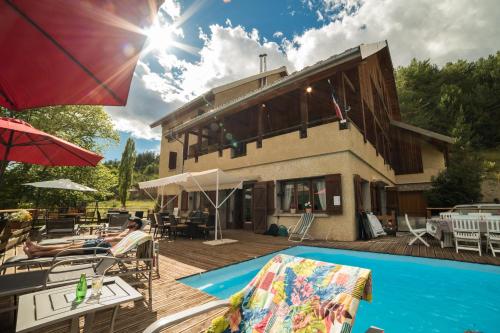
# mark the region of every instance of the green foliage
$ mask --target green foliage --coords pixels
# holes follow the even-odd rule
[[[131,137],[127,141],[125,148],[123,152],[118,171],[118,195],[121,203],[123,207],[126,207],[126,202],[128,198],[130,186],[132,185],[133,179],[133,173],[136,160],[135,142]]]
[[[409,66],[398,68],[396,72],[396,80],[401,111],[403,120],[414,125],[445,134],[451,135],[459,116],[463,116],[466,123],[470,125],[470,144],[477,148],[495,148],[500,146],[500,89],[500,52],[471,62],[461,60],[447,64],[441,68],[427,61],[412,60]]]
[[[456,124],[452,130],[453,135],[457,140],[450,153],[449,166],[432,179],[432,189],[426,193],[429,205],[436,207],[449,207],[458,204],[463,204],[479,202],[482,196],[481,191],[481,182],[484,172],[484,164],[482,160],[471,144],[472,131],[470,124],[466,122],[462,112],[459,112]]]
[[[2,181],[0,192],[0,207],[4,208],[25,207],[49,207],[73,205],[78,202],[85,201],[101,200],[112,196],[117,184],[117,173],[101,164],[96,167],[49,167],[17,163],[10,163]],[[102,152],[108,145],[117,141],[119,137],[113,126],[109,117],[102,107],[92,106],[58,106],[34,109],[24,112],[10,112],[0,107],[0,116],[20,118],[30,123],[36,128],[64,139],[94,152]],[[22,186],[23,183],[57,179],[60,178],[68,178],[75,182],[83,184],[98,190],[98,192],[89,194],[73,191],[67,191],[44,189],[35,189],[29,186]]]

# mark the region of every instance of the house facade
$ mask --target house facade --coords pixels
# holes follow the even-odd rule
[[[391,60],[387,42],[364,44],[291,74],[283,67],[268,71],[261,67],[261,73],[211,90],[150,125],[163,127],[160,158],[160,178],[190,171],[201,171],[217,168],[246,180],[242,189],[237,191],[222,207],[221,220],[222,227],[247,229],[259,233],[264,232],[271,223],[289,226],[295,223],[309,202],[317,219],[311,229],[312,236],[317,239],[354,240],[358,237],[357,212],[364,210],[382,214],[393,212],[399,215],[407,213],[413,216],[425,216],[426,203],[422,192],[429,188],[431,177],[446,167],[448,146],[453,142],[451,138],[403,123],[400,114]],[[185,213],[194,209],[211,208],[201,193],[178,193],[175,187],[164,193],[169,198],[178,195],[171,203]],[[332,95],[348,120],[347,126],[339,122]]]

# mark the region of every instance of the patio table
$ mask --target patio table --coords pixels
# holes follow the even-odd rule
[[[441,247],[454,247],[453,238],[453,228],[452,219],[432,218],[431,219],[427,219],[426,226],[427,231],[435,238],[441,242]],[[486,221],[482,220],[479,220],[480,232],[482,233],[486,233]]]
[[[19,299],[16,332],[27,332],[45,327],[62,321],[71,320],[71,325],[70,332],[73,333],[79,332],[79,318],[85,315],[85,322],[84,333],[90,333],[93,329],[93,323],[96,312],[106,310],[111,308],[114,309],[110,325],[110,332],[113,332],[114,327],[114,323],[120,304],[132,301],[140,300],[143,296],[136,290],[119,277],[105,278],[101,295],[96,298],[90,297],[91,293],[91,279],[88,279],[88,287],[87,296],[82,302],[78,303],[74,302],[76,284],[36,292],[20,296]]]

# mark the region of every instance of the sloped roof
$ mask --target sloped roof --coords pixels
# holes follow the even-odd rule
[[[173,115],[200,105],[206,104],[208,99],[212,96],[216,94],[239,86],[274,74],[284,73],[285,76],[288,75],[286,67],[282,65],[282,67],[267,71],[238,80],[219,86],[215,87],[201,95],[183,105],[179,108],[169,113],[163,117],[149,125],[153,128],[162,124],[166,120]]]
[[[399,128],[407,130],[426,137],[443,142],[450,144],[453,144],[455,141],[455,139],[451,137],[441,134],[425,129],[395,120],[391,120],[391,125],[392,125]]]
[[[177,133],[182,131],[191,126],[201,123],[222,113],[229,109],[237,106],[241,103],[248,102],[262,95],[279,88],[291,85],[298,81],[325,70],[357,58],[364,59],[369,56],[380,51],[388,46],[387,41],[376,42],[378,43],[363,44],[347,50],[339,54],[332,56],[313,65],[304,68],[280,79],[270,84],[255,90],[247,94],[238,97],[214,108],[209,111],[183,123],[173,128],[172,132]]]

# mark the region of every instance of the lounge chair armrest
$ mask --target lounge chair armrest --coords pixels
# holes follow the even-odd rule
[[[173,325],[188,319],[215,309],[229,306],[229,300],[218,300],[216,301],[212,301],[205,304],[188,309],[159,319],[147,327],[142,333],[157,333],[166,327]]]
[[[59,266],[61,266],[69,264],[73,264],[81,262],[82,263],[86,263],[90,264],[92,261],[92,264],[100,262],[103,259],[111,259],[116,261],[116,258],[111,257],[107,256],[94,256],[96,257],[89,258],[79,257],[71,258],[53,263],[50,268],[46,271],[46,275],[44,289],[50,281],[49,280],[50,275],[53,271],[53,270]]]

